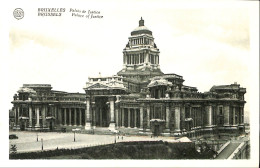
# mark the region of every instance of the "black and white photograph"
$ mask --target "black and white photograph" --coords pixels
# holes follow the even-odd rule
[[[29,167],[57,167],[107,167],[159,167],[258,167],[259,161],[259,1],[164,1],[154,0],[128,1],[110,0],[43,1],[21,0],[6,4],[5,15],[1,16],[2,51],[1,58],[2,107],[0,127],[2,135],[1,141],[3,150],[1,154],[3,161],[0,165],[16,167],[24,166]]]

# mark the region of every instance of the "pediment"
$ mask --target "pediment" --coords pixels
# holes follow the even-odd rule
[[[92,85],[88,87],[86,88],[88,89],[103,89],[110,88],[108,86],[100,83],[97,83]]]

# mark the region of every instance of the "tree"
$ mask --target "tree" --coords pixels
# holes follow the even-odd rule
[[[17,151],[17,147],[14,143],[14,146],[12,143],[10,150],[12,154],[15,154]]]

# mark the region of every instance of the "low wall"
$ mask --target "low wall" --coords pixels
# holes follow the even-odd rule
[[[112,144],[97,146],[90,147],[77,149],[62,149],[50,150],[34,152],[22,153],[10,154],[8,159],[58,159],[56,158],[63,159],[69,159],[73,156],[77,156],[77,159],[199,159],[200,155],[195,149],[195,144],[190,142],[172,143],[160,141],[143,141],[139,142],[123,142]]]

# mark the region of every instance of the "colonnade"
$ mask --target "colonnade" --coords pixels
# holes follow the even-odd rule
[[[189,124],[189,129],[208,128],[212,128],[217,126],[230,127],[236,127],[244,124],[244,107],[240,105],[219,105],[209,104],[205,106],[200,105],[196,106],[175,105],[167,104],[162,104],[164,110],[161,118],[165,121],[165,132],[169,132],[178,133],[183,131],[183,129],[187,129],[187,124]],[[24,110],[22,106],[16,104],[14,107],[14,120],[15,118],[14,126],[19,127],[21,121],[26,122],[29,128],[33,128],[48,127],[48,121],[52,120],[55,125],[66,126],[85,126],[85,128],[95,126],[96,116],[95,108],[95,103],[91,102],[89,98],[87,98],[86,107],[59,107],[55,105],[34,105],[28,104],[28,110]],[[124,106],[120,107],[120,103],[115,100],[114,96],[108,98],[109,111],[108,109],[109,121],[109,127],[116,128],[139,128],[141,129],[146,128],[147,132],[151,129],[151,124],[150,120],[155,118],[153,113],[154,109],[151,110],[154,106],[144,103],[137,106],[130,107]],[[219,123],[218,117],[223,117],[223,124]],[[102,121],[102,114],[99,120]]]
[[[53,126],[58,125],[62,126],[63,125],[75,126],[80,125],[78,126],[84,125],[84,121],[82,119],[82,115],[84,115],[84,108],[80,107],[76,108],[65,108],[56,106],[51,104],[49,105],[35,105],[29,104],[25,107],[22,107],[27,110],[22,113],[21,114],[21,109],[22,109],[21,105],[15,105],[14,108],[14,126],[15,128],[19,128],[22,121],[26,128],[47,128],[50,123],[50,121],[52,122]],[[66,112],[68,112],[68,120],[67,122],[67,117]]]
[[[60,116],[61,120],[59,120],[60,125],[69,126],[80,126],[85,125],[84,117],[85,113],[85,109],[83,108],[61,108],[61,113],[60,113],[61,115]]]
[[[140,64],[150,62],[152,64],[159,64],[159,55],[152,54],[138,53],[134,53],[132,54],[125,54],[124,57],[124,64],[131,64],[129,65]]]

